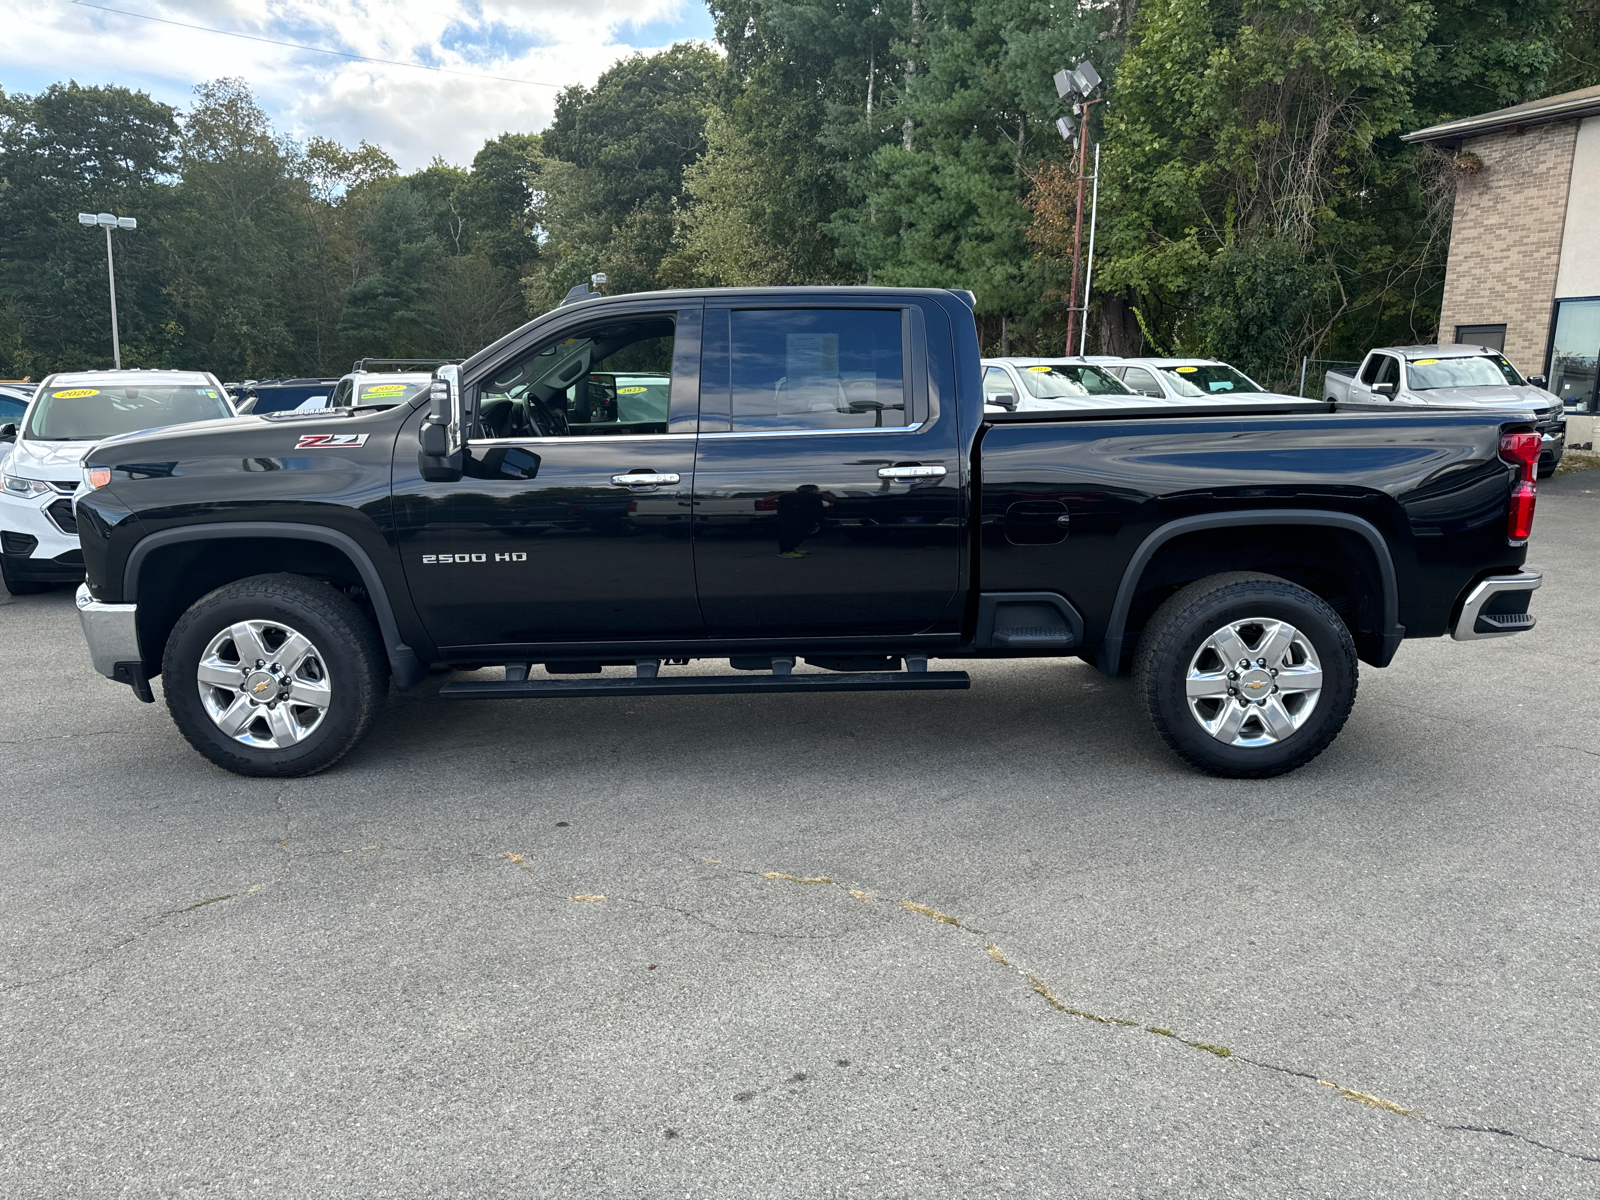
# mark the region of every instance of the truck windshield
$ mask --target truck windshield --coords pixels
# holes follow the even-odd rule
[[[403,380],[363,379],[354,388],[353,407],[392,407],[412,400],[431,386],[431,377],[423,380]]]
[[[101,386],[64,386],[42,393],[31,410],[25,436],[38,441],[96,441],[119,434],[184,423],[231,417],[235,414],[218,389],[205,384],[173,385],[152,385],[140,383],[120,383]]]
[[[1219,364],[1162,367],[1163,373],[1167,375],[1175,391],[1184,398],[1225,395],[1239,393],[1261,393],[1266,390],[1230,366]]]
[[[1457,387],[1521,385],[1525,382],[1512,364],[1501,355],[1420,359],[1408,363],[1408,385],[1411,390],[1428,390]]]
[[[1135,394],[1115,377],[1095,366],[1071,364],[1053,364],[1020,368],[1019,373],[1030,395],[1038,399],[1060,399],[1099,395],[1130,395]]]

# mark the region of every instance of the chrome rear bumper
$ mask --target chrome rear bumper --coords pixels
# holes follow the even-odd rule
[[[1481,580],[1468,594],[1450,635],[1457,641],[1476,640],[1506,636],[1531,630],[1535,624],[1535,618],[1528,612],[1526,595],[1542,585],[1542,572],[1528,567],[1516,574],[1492,576]],[[1491,605],[1498,597],[1517,596],[1513,602]]]

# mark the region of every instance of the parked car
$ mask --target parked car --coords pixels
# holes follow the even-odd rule
[[[273,412],[305,410],[308,405],[314,408],[325,406],[329,395],[338,381],[332,378],[286,378],[282,379],[252,380],[226,386],[234,397],[237,411],[242,414],[266,415]]]
[[[338,381],[331,391],[325,407],[329,410],[386,409],[408,401],[427,391],[433,378],[432,371],[378,372],[364,370],[347,374]]]
[[[991,408],[1008,412],[1038,412],[1088,408],[1137,407],[1143,404],[1132,391],[1101,365],[1079,358],[1002,357],[981,359],[983,399],[986,411]]]
[[[1283,397],[1269,391],[1229,364],[1214,359],[1145,357],[1097,360],[1135,393],[1149,398],[1174,401],[1221,399],[1231,402],[1262,400],[1277,402]]]
[[[33,394],[34,388],[32,384],[0,384],[0,428],[10,425],[20,426],[27,406]],[[10,452],[12,443],[0,442],[0,466],[4,463]]]
[[[1552,474],[1564,456],[1566,423],[1562,402],[1547,390],[1544,376],[1524,377],[1500,351],[1485,346],[1456,344],[1388,347],[1371,350],[1356,371],[1329,370],[1325,376],[1324,395],[1329,402],[1375,403],[1387,406],[1484,407],[1525,411],[1541,436],[1540,476]]]
[[[11,594],[40,592],[51,584],[79,582],[85,577],[72,498],[80,482],[80,460],[93,445],[109,436],[235,415],[216,379],[205,372],[134,370],[52,374],[44,380],[19,421],[0,425],[0,443],[10,450],[0,465],[0,577]],[[137,469],[156,474],[170,467],[152,462]]]
[[[951,290],[825,287],[691,290],[583,299],[527,323],[394,405],[251,417],[107,439],[89,453],[78,499],[88,577],[77,601],[94,668],[150,703],[156,673],[177,728],[203,756],[240,775],[297,776],[324,769],[356,745],[379,717],[390,682],[411,688],[434,666],[504,666],[504,679],[449,682],[441,700],[618,697],[966,689],[964,671],[930,668],[929,659],[1089,656],[1108,676],[1132,667],[1136,690],[1166,744],[1200,770],[1244,778],[1276,775],[1315,758],[1341,729],[1354,701],[1359,665],[1386,667],[1406,638],[1510,636],[1533,628],[1528,598],[1543,577],[1525,566],[1539,441],[1524,410],[1359,407],[1344,413],[1312,400],[1064,408],[987,414],[971,298]],[[665,421],[597,420],[593,396],[639,375],[669,375]],[[1050,371],[1120,405],[1125,390],[1092,364],[1049,362]],[[723,658],[748,675],[696,674],[673,669],[696,658]],[[688,522],[657,521],[673,505]]]

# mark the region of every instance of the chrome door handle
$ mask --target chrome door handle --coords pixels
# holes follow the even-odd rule
[[[656,486],[668,484],[679,484],[681,476],[676,473],[631,473],[612,475],[611,480],[613,485],[628,487]]]
[[[944,477],[947,473],[946,467],[935,465],[880,467],[877,472],[880,478],[891,480],[908,480]]]

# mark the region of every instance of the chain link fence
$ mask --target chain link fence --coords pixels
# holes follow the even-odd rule
[[[1358,367],[1362,360],[1339,360],[1315,358],[1303,356],[1296,394],[1303,397],[1321,400],[1326,398],[1325,381],[1327,370],[1353,368]]]

